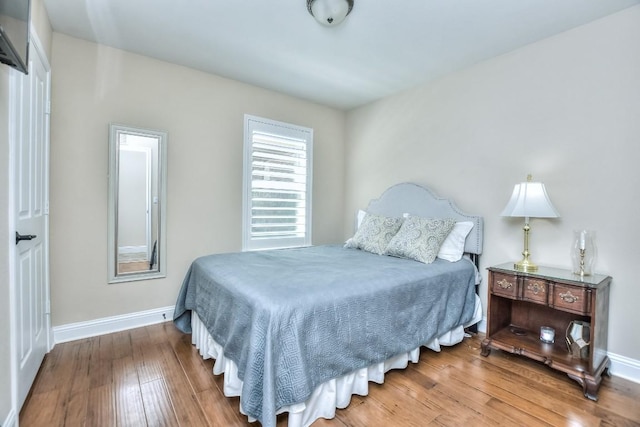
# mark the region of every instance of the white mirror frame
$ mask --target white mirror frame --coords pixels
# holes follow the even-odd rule
[[[166,277],[166,216],[167,194],[167,132],[138,128],[116,124],[109,124],[109,133],[108,218],[108,284],[160,278]],[[119,137],[121,133],[157,138],[159,143],[158,152],[158,223],[157,254],[158,268],[154,270],[129,272],[118,274],[117,236],[118,226],[117,222],[119,171]]]

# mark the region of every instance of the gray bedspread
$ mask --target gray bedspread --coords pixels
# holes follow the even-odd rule
[[[355,249],[346,249],[340,246],[318,246],[303,248],[209,255],[195,260],[186,275],[176,303],[174,321],[177,327],[185,333],[191,332],[190,309],[197,313],[215,341],[223,347],[225,356],[236,362],[239,377],[243,382],[241,405],[246,414],[260,420],[265,427],[275,426],[277,409],[306,400],[318,385],[330,379],[384,360],[422,345],[472,318],[475,299],[475,267],[465,259],[455,263],[438,259],[429,265],[409,260],[376,255]]]

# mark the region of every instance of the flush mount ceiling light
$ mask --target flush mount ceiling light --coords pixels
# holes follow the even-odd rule
[[[310,14],[320,23],[326,26],[335,26],[340,24],[352,10],[354,2],[353,0],[307,0],[307,7]]]

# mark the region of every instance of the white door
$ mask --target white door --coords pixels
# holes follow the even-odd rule
[[[150,261],[152,248],[151,239],[151,211],[150,207],[151,199],[151,150],[147,147],[140,147],[125,145],[121,145],[119,150],[118,173],[118,219],[117,224],[118,234],[117,238],[118,246],[119,262],[121,262],[120,255],[124,253],[122,258],[126,261],[128,251],[134,261]]]
[[[14,347],[15,369],[17,373],[17,410],[21,408],[50,344],[50,333],[48,277],[48,134],[49,72],[40,56],[39,50],[32,47],[29,56],[29,75],[14,72],[12,84],[12,112],[11,123],[13,127],[14,209],[14,219],[16,232],[13,300],[15,332]],[[23,236],[20,241],[18,234]]]

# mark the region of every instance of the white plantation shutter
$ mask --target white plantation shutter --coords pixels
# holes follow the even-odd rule
[[[311,244],[311,201],[312,155],[313,133],[311,129],[252,116],[245,115],[243,226],[243,250],[306,246]]]

